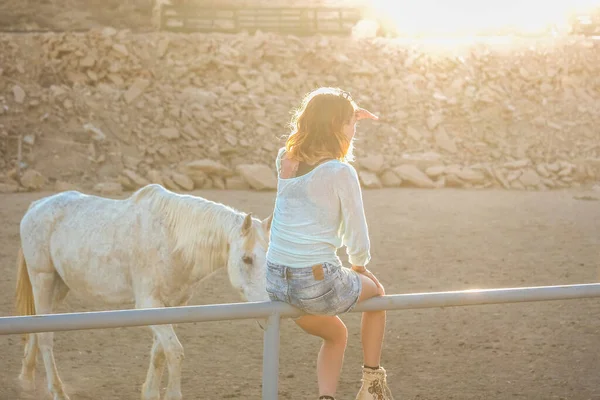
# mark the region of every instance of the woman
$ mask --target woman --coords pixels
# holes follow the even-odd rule
[[[374,275],[365,267],[370,260],[370,244],[357,171],[347,162],[352,160],[352,146],[356,123],[364,118],[379,119],[368,111],[357,106],[348,93],[336,88],[320,88],[308,94],[292,120],[292,132],[277,157],[278,188],[271,228],[270,244],[267,255],[267,290],[272,300],[286,302],[309,313],[294,321],[307,333],[320,337],[324,340],[317,358],[317,372],[320,399],[334,399],[341,369],[347,340],[347,328],[337,315],[351,311],[358,302],[385,294],[383,287]],[[362,386],[356,399],[392,400],[392,396],[386,382],[386,371],[379,366],[386,319],[385,311],[363,312],[361,330],[364,360]],[[335,251],[345,245],[352,268],[343,267]]]

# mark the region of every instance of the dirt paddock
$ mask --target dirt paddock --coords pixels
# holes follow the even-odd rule
[[[437,191],[401,189],[365,191],[364,196],[371,234],[373,260],[370,266],[391,294],[399,293],[598,282],[600,259],[600,208],[599,193],[589,193],[588,202],[575,197],[586,193],[569,191],[549,192],[523,192],[447,190]],[[389,312],[383,361],[394,396],[401,399],[560,399],[577,400],[600,399],[600,299],[592,299]],[[253,320],[181,325],[176,330],[186,352],[182,382],[184,399],[261,399],[262,332]],[[59,333],[55,335],[55,354],[59,371],[72,400],[138,399],[146,372],[152,340],[148,328],[129,328]],[[319,341],[302,333],[292,322],[282,323],[280,390],[281,399],[316,399],[315,362]],[[19,221],[30,202],[48,193],[0,195],[0,316],[12,314]],[[22,347],[20,336],[0,336],[0,400],[47,399],[43,366],[38,358],[37,392],[22,392],[18,384]],[[344,315],[350,334],[338,399],[354,399],[360,380],[359,314]],[[271,211],[274,193],[201,191],[195,193],[265,217]],[[202,285],[191,303],[195,304],[239,302],[223,270]],[[70,294],[58,312],[101,310],[103,306]]]

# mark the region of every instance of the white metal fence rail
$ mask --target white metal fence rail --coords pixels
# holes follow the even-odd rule
[[[248,302],[244,303],[221,304],[165,308],[139,309],[10,317],[0,317],[0,335],[125,327],[245,319],[267,319],[264,336],[263,359],[262,394],[263,400],[272,400],[278,398],[279,342],[280,319],[304,315],[300,310],[281,302]],[[358,305],[352,312],[445,307],[557,300],[592,298],[600,297],[600,283],[570,285],[511,288],[389,295],[371,299]]]

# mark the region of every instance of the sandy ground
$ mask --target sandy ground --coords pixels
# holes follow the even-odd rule
[[[515,287],[596,282],[599,278],[600,252],[600,204],[598,192],[586,201],[576,199],[572,192],[438,191],[404,190],[366,191],[364,196],[371,232],[373,260],[371,268],[385,285],[388,294],[501,287]],[[577,400],[600,399],[600,299],[591,299],[389,312],[383,363],[387,367],[390,386],[397,399],[562,399]],[[183,378],[184,399],[260,399],[261,387],[262,333],[254,321],[225,322],[181,325],[176,328],[186,353]],[[59,372],[72,399],[139,399],[149,357],[152,336],[146,327],[57,333],[55,351]],[[282,323],[280,394],[281,399],[316,399],[315,360],[320,341],[301,332],[292,322]],[[19,221],[30,202],[46,194],[43,193],[0,195],[0,316],[12,314]],[[46,399],[44,371],[38,359],[38,392],[22,393],[17,381],[23,348],[19,336],[0,336],[0,399]],[[350,335],[338,399],[354,399],[360,380],[361,351],[359,337],[360,314],[344,316]],[[265,217],[272,207],[273,193],[258,193],[206,191],[195,193]],[[204,283],[192,302],[196,304],[239,302],[223,271]],[[58,312],[107,309],[71,294]]]

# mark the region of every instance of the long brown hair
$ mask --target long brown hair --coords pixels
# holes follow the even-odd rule
[[[313,164],[325,158],[332,158],[347,161],[353,161],[352,146],[352,141],[347,138],[343,132],[343,126],[351,121],[357,106],[348,93],[338,88],[323,87],[306,94],[300,106],[296,111],[290,123],[291,133],[287,139],[285,147],[288,158]]]

